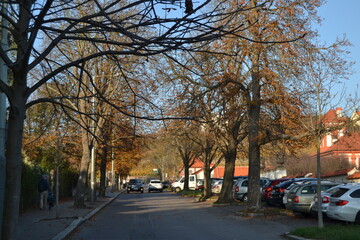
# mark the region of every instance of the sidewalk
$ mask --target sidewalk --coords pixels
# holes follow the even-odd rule
[[[58,216],[56,219],[56,211],[55,207],[50,210],[42,210],[34,209],[20,215],[19,220],[19,225],[17,229],[17,239],[56,240],[62,240],[82,223],[91,217],[108,204],[112,202],[123,190],[112,192],[107,190],[105,198],[97,197],[97,201],[93,204],[86,202],[87,208],[81,209],[77,209],[73,207],[73,201],[67,201],[59,204],[58,209]]]

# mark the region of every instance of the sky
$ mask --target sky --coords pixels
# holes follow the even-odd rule
[[[336,38],[341,37],[345,34],[347,39],[354,45],[347,49],[351,52],[349,61],[350,60],[355,62],[353,69],[354,75],[349,76],[349,80],[344,80],[346,92],[353,95],[357,91],[360,96],[360,26],[359,28],[360,21],[360,0],[328,0],[322,7],[318,9],[318,14],[323,20],[321,25],[318,29],[320,35],[320,39],[328,44],[335,42]],[[360,107],[360,101],[357,105]]]

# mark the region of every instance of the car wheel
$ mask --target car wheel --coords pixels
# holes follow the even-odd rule
[[[244,194],[243,199],[242,197],[242,201],[247,202],[248,200],[247,194]]]
[[[148,193],[151,193],[150,189],[149,188]]]
[[[176,189],[175,187],[175,192],[180,192],[181,190],[178,186]]]
[[[360,211],[359,211],[356,216],[355,221],[356,224],[360,224]]]
[[[127,192],[128,193],[130,193],[129,189]]]
[[[163,190],[160,190],[160,192],[163,192]]]
[[[145,191],[141,190],[141,194],[142,193]]]

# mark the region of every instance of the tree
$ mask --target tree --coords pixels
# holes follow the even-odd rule
[[[320,152],[321,142],[324,136],[334,131],[343,129],[346,125],[346,120],[339,115],[339,122],[335,123],[328,123],[323,119],[326,108],[330,105],[333,98],[331,91],[340,78],[346,78],[351,68],[352,63],[345,60],[343,55],[345,52],[340,47],[349,45],[348,41],[344,40],[327,48],[322,48],[314,47],[306,49],[307,56],[309,61],[305,64],[306,72],[303,76],[310,89],[308,91],[312,93],[307,98],[304,102],[307,102],[307,108],[312,118],[310,119],[315,121],[306,121],[306,128],[311,132],[316,144],[316,175],[318,180],[317,183],[317,198],[321,200],[321,175],[322,171],[321,164],[321,157]],[[319,208],[318,215],[318,227],[321,228],[324,226],[322,212]]]
[[[179,124],[181,129],[179,129],[179,126],[177,127],[176,134],[174,141],[181,159],[182,159],[182,168],[184,172],[184,189],[182,190],[189,190],[189,171],[190,167],[194,164],[196,159],[198,156],[198,151],[196,147],[194,142],[191,140],[191,136],[193,133],[192,129],[191,122],[187,121],[188,122],[183,122],[182,125]]]
[[[119,56],[128,56],[132,55],[147,56],[158,54],[177,49],[192,50],[189,43],[204,42],[231,33],[235,33],[241,29],[232,29],[224,25],[220,27],[214,27],[214,15],[219,16],[220,4],[216,9],[208,11],[204,14],[195,14],[208,4],[208,0],[192,7],[187,7],[185,16],[178,18],[163,18],[159,13],[158,7],[163,1],[141,1],[130,3],[116,0],[104,2],[95,1],[63,1],[50,0],[46,1],[6,1],[2,3],[9,8],[1,13],[1,17],[9,22],[9,37],[14,47],[8,51],[0,47],[0,56],[7,66],[13,80],[9,82],[5,79],[0,80],[0,90],[4,92],[9,102],[8,137],[6,149],[6,190],[2,239],[11,239],[15,237],[15,230],[18,221],[20,188],[22,136],[26,109],[40,102],[56,102],[55,99],[32,99],[31,95],[44,85],[61,76],[65,72],[83,72],[83,64],[92,59],[106,55]],[[70,42],[75,43],[86,42],[102,48],[98,48],[93,52],[88,52],[73,59],[69,59],[62,51],[65,45]],[[93,10],[80,18],[74,11],[81,9]],[[33,81],[30,76],[35,76],[38,71],[43,71],[43,76],[40,80]],[[41,48],[36,42],[44,37],[47,41],[47,45]],[[55,56],[51,53],[56,48],[61,55]],[[153,29],[161,26],[165,30],[153,32]],[[231,14],[225,14],[222,19],[231,18]],[[129,115],[128,111],[117,108],[125,114]],[[123,36],[120,40],[113,37],[114,35]],[[84,148],[89,145],[84,137]],[[88,152],[84,152],[84,157],[88,157]],[[59,98],[57,103],[62,104]],[[82,78],[77,78],[82,82]]]
[[[147,151],[145,151],[144,155],[144,159],[147,159],[152,167],[158,169],[159,175],[160,175],[160,179],[164,181],[165,179],[175,175],[180,167],[179,164],[179,155],[175,153],[179,150],[177,150],[174,144],[174,140],[171,133],[167,132],[161,132],[155,136],[148,136],[146,139],[146,147]]]

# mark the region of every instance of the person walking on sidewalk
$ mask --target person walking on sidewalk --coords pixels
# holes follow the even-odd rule
[[[38,191],[40,195],[40,210],[41,210],[47,207],[47,202],[49,190],[49,184],[47,180],[47,175],[42,175],[42,176],[38,183]]]

